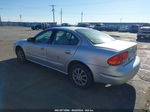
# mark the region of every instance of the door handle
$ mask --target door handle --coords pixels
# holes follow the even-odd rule
[[[71,51],[65,51],[66,54],[71,54]]]

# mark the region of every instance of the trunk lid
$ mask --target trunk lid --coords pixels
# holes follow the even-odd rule
[[[136,43],[132,42],[123,41],[119,40],[114,40],[116,41],[113,41],[101,44],[95,44],[94,47],[102,49],[105,49],[118,52],[125,50],[131,47],[136,46]]]
[[[128,63],[135,58],[137,50],[137,44],[133,42],[122,41],[120,40],[116,40],[114,41],[113,41],[101,44],[94,45],[94,47],[96,47],[98,49],[103,49],[117,52],[113,55],[121,54],[119,53],[126,52],[127,50],[128,54],[129,54],[127,60],[123,63],[126,64]]]

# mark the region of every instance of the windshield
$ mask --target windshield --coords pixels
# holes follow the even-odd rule
[[[96,30],[90,29],[77,29],[76,31],[82,35],[88,38],[88,40],[89,40],[94,44],[100,44],[108,42],[115,40],[114,38],[106,34]]]

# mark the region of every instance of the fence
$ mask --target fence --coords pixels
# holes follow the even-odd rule
[[[57,25],[56,21],[55,23],[51,22],[0,22],[0,26],[19,26],[30,27],[36,24],[40,24],[45,23],[50,24],[52,26],[56,26]]]

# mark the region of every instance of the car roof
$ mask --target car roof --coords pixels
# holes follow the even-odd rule
[[[88,29],[90,28],[80,27],[54,27],[49,29],[53,29],[64,30],[70,30],[74,31],[80,29]]]

